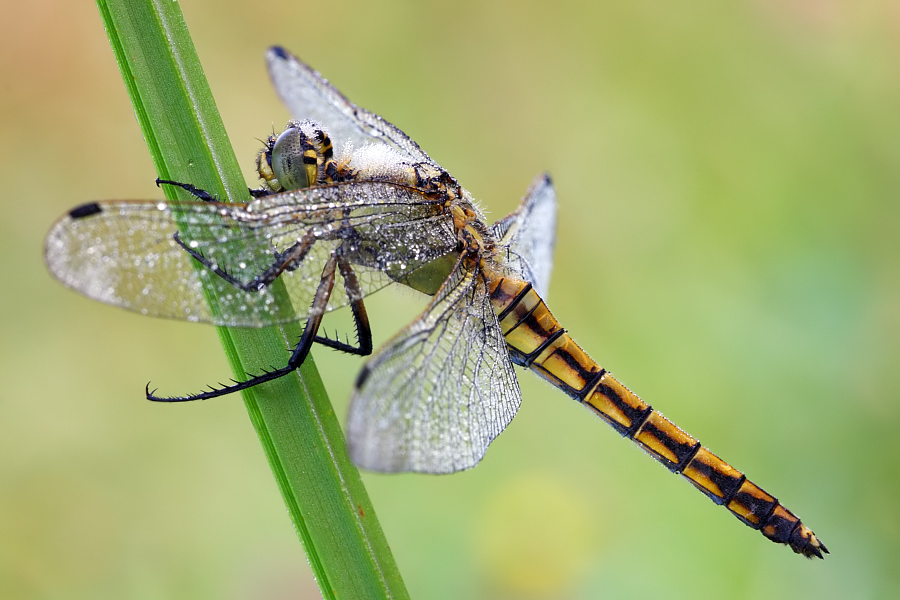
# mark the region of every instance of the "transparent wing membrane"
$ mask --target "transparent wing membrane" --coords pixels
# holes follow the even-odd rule
[[[358,380],[348,419],[348,441],[352,458],[359,466],[380,471],[409,471],[444,473],[470,468],[480,461],[492,440],[509,424],[520,404],[520,391],[502,332],[480,276],[477,272],[458,267],[421,316],[397,336],[370,361]]]
[[[317,72],[281,47],[271,47],[266,56],[271,80],[279,95],[294,117],[301,119],[311,119],[326,125],[332,138],[341,143],[351,141],[356,149],[368,143],[380,143],[389,145],[414,162],[423,162],[438,166],[418,145],[399,129],[379,116],[352,103]]]
[[[520,278],[530,282],[542,298],[546,296],[549,287],[555,244],[556,218],[557,207],[555,191],[548,175],[542,174],[533,181],[520,205],[514,212],[495,223],[491,228],[502,248],[501,253],[506,257],[507,266]]]

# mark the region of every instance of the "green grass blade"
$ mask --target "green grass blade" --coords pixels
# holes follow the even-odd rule
[[[308,359],[298,373],[243,392],[245,403],[323,595],[327,598],[408,598],[405,588],[358,473],[347,456],[343,434],[312,360]],[[177,3],[142,0],[96,0],[159,177],[191,183],[222,199],[247,201],[247,189]],[[286,361],[286,349],[299,338],[300,327],[296,325],[261,330],[219,329],[225,351],[237,379]],[[166,185],[165,194],[171,199],[182,193]]]

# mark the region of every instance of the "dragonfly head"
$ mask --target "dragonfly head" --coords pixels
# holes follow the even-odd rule
[[[257,158],[257,169],[266,186],[276,192],[304,188],[333,181],[337,171],[331,140],[324,128],[313,121],[290,121],[283,132],[277,136],[270,136]]]

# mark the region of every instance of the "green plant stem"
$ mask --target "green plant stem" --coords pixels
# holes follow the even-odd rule
[[[297,374],[243,391],[243,398],[324,598],[408,598],[406,590],[358,473],[347,456],[343,435],[313,361],[309,357]],[[191,183],[220,198],[244,202],[250,197],[177,3],[147,0],[96,0],[137,117],[160,178]],[[223,345],[236,379],[285,362],[287,351],[300,336],[298,324],[255,330],[218,328]],[[165,195],[170,199],[187,199],[184,192],[165,185]]]

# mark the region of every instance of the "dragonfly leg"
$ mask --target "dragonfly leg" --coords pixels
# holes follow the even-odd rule
[[[172,185],[183,189],[201,200],[210,202],[214,202],[218,201],[214,197],[204,190],[198,188],[190,184],[167,180],[157,178],[155,182],[157,186],[164,184]]]
[[[217,201],[209,193],[192,185],[168,180],[164,180],[157,178],[156,181],[157,187],[161,184],[167,184],[176,186],[184,189],[199,199],[206,201]],[[268,196],[276,193],[268,189],[260,188],[256,189],[248,188],[248,192],[252,198],[256,199]]]
[[[350,305],[356,329],[357,339],[356,346],[323,336],[315,336],[315,342],[346,353],[362,356],[369,356],[373,349],[372,334],[358,279],[349,261],[343,254],[339,253],[337,259],[339,268],[348,297],[353,299]]]
[[[210,390],[192,395],[173,397],[164,397],[156,396],[155,391],[150,391],[148,383],[146,390],[146,398],[151,401],[168,402],[177,402],[210,399],[246,389],[284,376],[292,372],[302,364],[308,354],[312,344],[316,339],[318,330],[334,285],[336,265],[338,261],[337,254],[332,254],[324,267],[322,277],[312,302],[310,311],[312,315],[307,321],[300,339],[294,349],[286,366],[271,370],[266,370],[260,375],[252,376],[247,380],[218,388],[210,386]]]
[[[285,271],[292,270],[302,261],[315,241],[315,237],[310,232],[300,241],[296,243],[282,253],[276,253],[275,259],[272,265],[248,283],[242,282],[181,240],[180,236],[177,232],[172,236],[177,244],[201,264],[232,285],[238,288],[249,292],[262,290],[273,282],[280,275]]]

